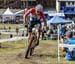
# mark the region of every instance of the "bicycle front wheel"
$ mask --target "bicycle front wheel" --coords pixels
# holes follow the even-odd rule
[[[31,36],[29,43],[25,56],[25,58],[28,58],[29,52],[30,54],[31,56],[32,54],[33,49],[32,44],[34,40],[34,38],[35,37]]]

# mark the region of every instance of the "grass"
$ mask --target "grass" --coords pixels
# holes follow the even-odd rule
[[[42,44],[47,45],[42,48],[38,49],[38,52],[36,48],[35,54],[38,54],[39,55],[39,54],[46,54],[46,55],[44,55],[42,57],[40,57],[40,60],[38,60],[40,63],[43,63],[44,62],[45,63],[57,64],[58,63],[58,60],[57,60],[58,58],[57,58],[57,41],[52,41],[52,40],[42,40],[40,41],[40,47]],[[3,46],[8,46],[8,48],[0,48],[0,56],[6,54],[7,55],[12,53],[17,53],[17,52],[19,53],[19,52],[22,53],[23,51],[26,51],[24,49],[27,48],[28,43],[26,42],[26,40],[21,40],[22,41],[12,42],[11,44],[10,42],[5,42],[5,43],[2,43]],[[65,57],[61,57],[60,61],[62,64],[67,64],[68,63],[68,64],[74,64],[75,62],[73,61],[74,62],[66,60]],[[49,50],[48,48],[50,48]],[[46,52],[45,52],[46,49]],[[41,52],[39,53],[39,52]],[[47,56],[49,56],[47,57]],[[40,61],[40,60],[42,60]],[[48,46],[49,46],[49,47]],[[1,62],[1,61],[0,62]]]
[[[14,27],[14,30],[17,26],[19,28],[23,28],[25,27],[21,24],[0,24],[0,28],[2,28],[7,27],[5,28],[11,27],[13,29]]]
[[[11,42],[6,42],[2,43],[2,47],[4,48],[0,48],[0,64],[59,64],[58,61],[58,56],[56,55],[58,55],[57,51],[58,53],[58,48],[56,47],[58,47],[57,43],[58,45],[57,40],[40,40],[40,45],[36,48],[34,52],[34,56],[30,59],[28,60],[24,59],[25,50],[26,50],[28,45],[27,40],[19,40],[21,41]],[[60,59],[60,64],[75,64],[75,62],[73,61],[69,61],[65,59],[66,58],[62,56]],[[13,28],[20,27],[18,26],[23,27],[21,25],[17,24],[18,25],[14,24],[15,25],[11,24],[0,24],[0,28],[2,28],[4,26],[11,26]],[[19,55],[20,56],[21,54],[22,57],[16,57]],[[63,54],[63,52],[60,53]]]

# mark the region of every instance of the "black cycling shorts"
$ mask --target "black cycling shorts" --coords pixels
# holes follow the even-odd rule
[[[40,29],[41,27],[41,21],[37,20],[39,21],[30,21],[28,25],[28,32],[32,32],[32,28],[37,24],[39,24],[40,25]]]

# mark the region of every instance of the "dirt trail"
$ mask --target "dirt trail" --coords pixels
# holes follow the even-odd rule
[[[58,55],[54,55],[52,51],[52,50],[56,50],[52,48],[54,47],[52,46],[56,47],[56,45],[42,44],[40,44],[35,50],[33,56],[30,57],[30,59],[25,59],[24,57],[25,53],[24,49],[22,49],[17,53],[16,51],[12,52],[8,52],[4,54],[1,54],[0,52],[0,64],[50,64],[51,61],[49,60],[52,58],[56,58],[57,56]]]

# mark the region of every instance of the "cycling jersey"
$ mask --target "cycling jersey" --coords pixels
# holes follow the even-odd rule
[[[25,11],[25,15],[24,13],[25,17],[29,15],[30,13],[30,20],[32,21],[36,21],[41,20],[41,17],[45,23],[46,19],[43,12],[41,12],[38,14],[36,14],[36,8],[32,8],[30,9],[26,12]]]

